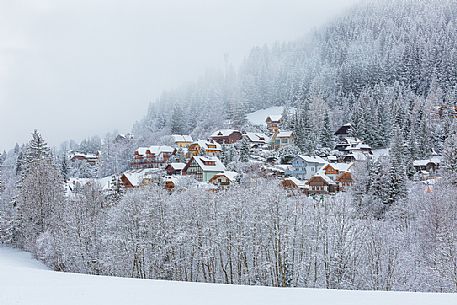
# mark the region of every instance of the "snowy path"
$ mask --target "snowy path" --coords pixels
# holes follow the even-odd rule
[[[178,305],[200,305],[207,304],[230,305],[244,304],[249,305],[259,304],[263,305],[274,304],[347,305],[385,305],[438,305],[457,304],[457,294],[431,294],[409,293],[365,292],[306,289],[284,289],[260,287],[237,286],[141,280],[59,273],[48,270],[42,265],[30,258],[29,254],[8,248],[0,247],[0,305],[7,305],[93,305],[100,305],[104,304],[115,305],[155,304]]]

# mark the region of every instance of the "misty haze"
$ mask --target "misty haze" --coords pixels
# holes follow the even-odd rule
[[[130,1],[84,0],[0,0],[0,153],[0,305],[105,304],[218,304],[411,305],[457,305],[457,0],[243,0],[134,0]]]

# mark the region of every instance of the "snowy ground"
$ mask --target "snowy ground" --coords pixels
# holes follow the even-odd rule
[[[264,109],[258,110],[258,111],[247,114],[246,116],[249,122],[254,125],[265,125],[266,118],[271,115],[282,115],[284,107],[280,106],[276,106],[278,107],[272,107]]]
[[[190,283],[129,279],[61,273],[48,270],[41,264],[32,259],[29,254],[12,249],[0,247],[0,305],[7,305],[77,305],[86,305],[165,304],[194,305],[212,304],[225,305],[244,304],[248,305],[291,304],[332,305],[385,305],[438,305],[457,304],[457,294],[433,294],[378,292],[346,291],[307,289],[289,289]]]

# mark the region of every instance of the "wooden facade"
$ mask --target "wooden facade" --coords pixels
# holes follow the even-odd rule
[[[242,134],[240,131],[234,130],[230,130],[232,131],[223,131],[217,132],[210,137],[210,139],[222,145],[223,144],[233,144],[241,140],[242,138]]]

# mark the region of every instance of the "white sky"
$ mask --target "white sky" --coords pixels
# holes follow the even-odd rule
[[[209,68],[223,68],[224,53],[228,53],[231,63],[237,66],[253,46],[278,41],[289,41],[299,38],[313,28],[317,27],[353,4],[355,0],[112,0],[0,0],[0,130],[0,150],[6,149],[28,140],[33,129],[38,128],[50,144],[56,145],[67,139],[80,139],[97,134],[102,135],[114,129],[124,132],[129,131],[134,122],[142,118],[150,101],[154,100],[161,92],[197,78]]]

